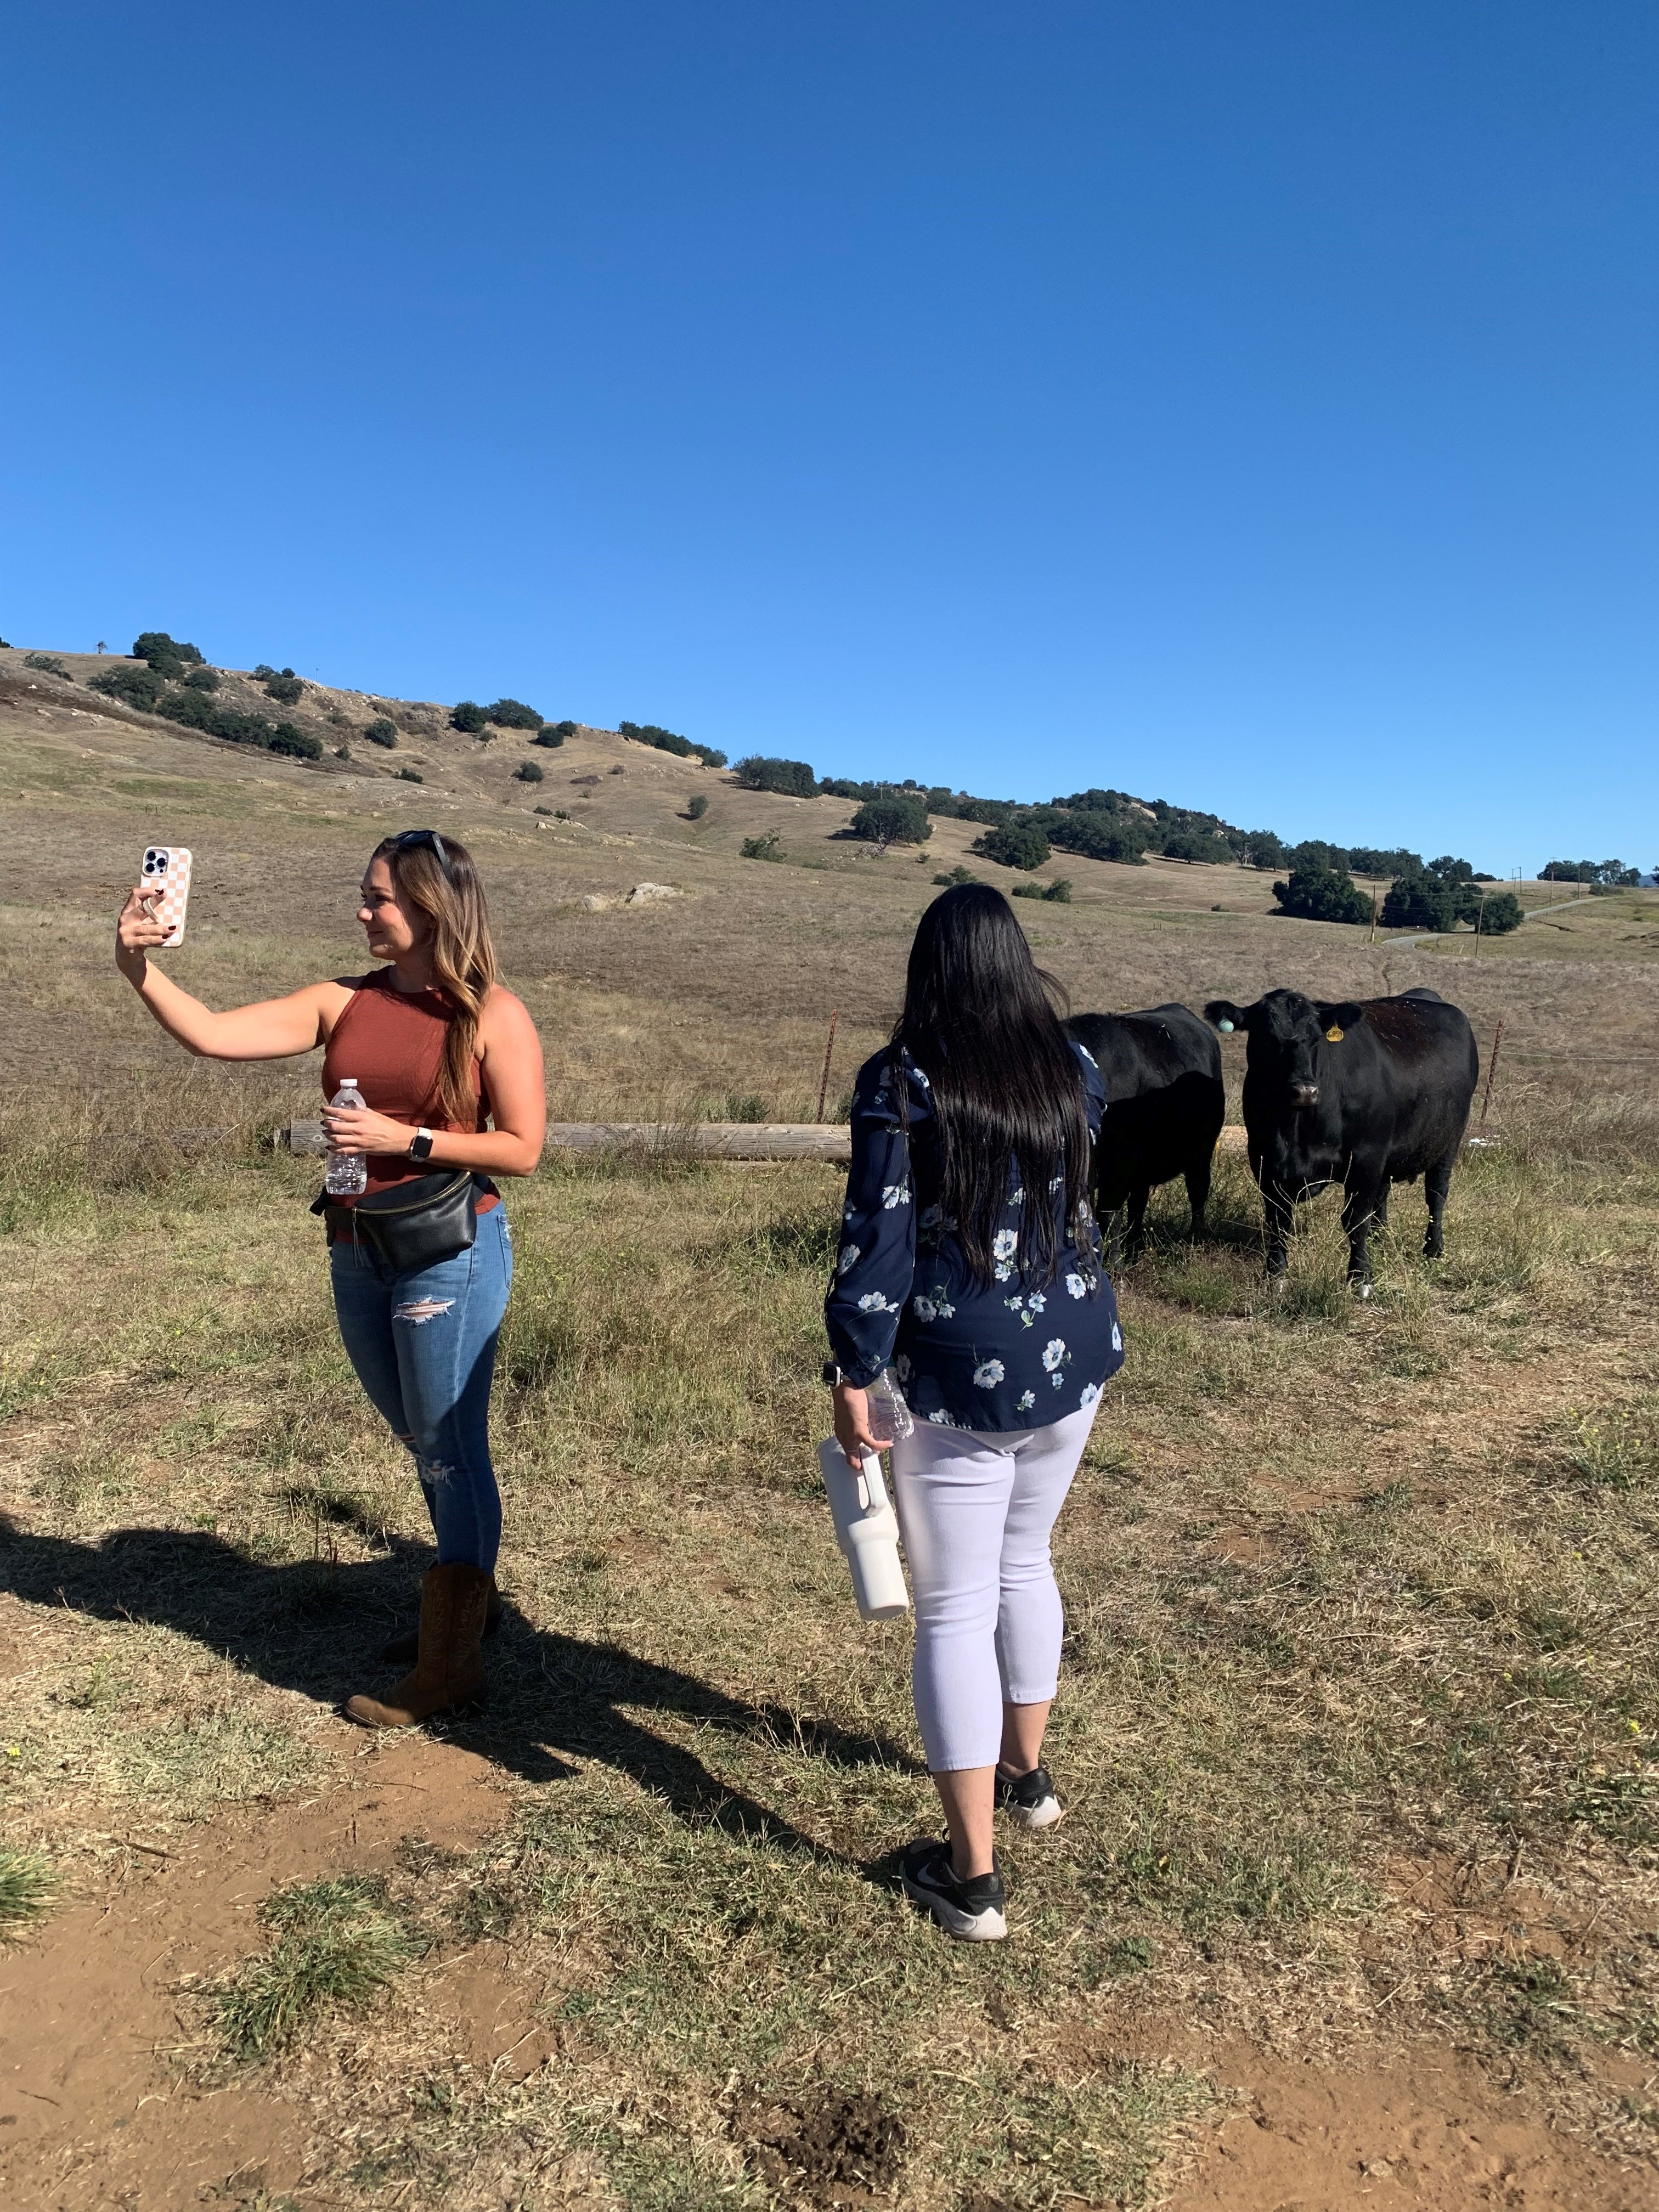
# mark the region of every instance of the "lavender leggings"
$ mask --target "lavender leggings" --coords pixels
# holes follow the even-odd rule
[[[1021,1431],[975,1432],[922,1423],[892,1450],[896,1503],[911,1577],[916,1619],[912,1689],[929,1771],[952,1771],[994,1765],[1000,1755],[1003,1703],[1030,1704],[1053,1698],[1056,1687],[1064,1617],[1050,1559],[1049,1535],[1074,1477],[1097,1409],[1093,1406],[1045,1427]]]

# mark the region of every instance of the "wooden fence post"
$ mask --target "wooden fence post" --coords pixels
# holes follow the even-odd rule
[[[833,1050],[839,1012],[838,1008],[832,1011],[825,1053],[816,1118],[817,1124],[822,1124],[823,1121]]]
[[[1484,1128],[1486,1123],[1504,1030],[1504,1019],[1501,1016],[1497,1023],[1480,1117],[1480,1127]]]

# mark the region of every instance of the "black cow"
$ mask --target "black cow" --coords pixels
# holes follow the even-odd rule
[[[1144,1247],[1146,1212],[1151,1188],[1181,1175],[1187,1182],[1193,1236],[1202,1236],[1211,1182],[1212,1157],[1225,1113],[1220,1053],[1215,1036],[1185,1006],[1170,1004],[1129,1014],[1080,1014],[1065,1024],[1068,1033],[1091,1053],[1100,1068],[1109,1103],[1094,1157],[1092,1201],[1100,1220],[1110,1223],[1110,1265],[1118,1266],[1124,1249],[1122,1209],[1127,1205],[1127,1256],[1136,1258]]]
[[[1478,1078],[1478,1051],[1468,1018],[1430,988],[1416,988],[1399,996],[1344,1002],[1315,1001],[1297,992],[1277,988],[1246,1008],[1222,1000],[1208,1002],[1205,1016],[1218,1028],[1248,1032],[1243,1106],[1249,1161],[1265,1202],[1268,1277],[1283,1281],[1295,1203],[1340,1180],[1346,1194],[1342,1221],[1350,1243],[1350,1285],[1367,1296],[1371,1278],[1366,1237],[1372,1224],[1386,1222],[1389,1185],[1423,1177],[1430,1215],[1425,1255],[1442,1257],[1443,1210]]]

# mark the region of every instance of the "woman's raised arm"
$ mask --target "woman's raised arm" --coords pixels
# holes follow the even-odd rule
[[[116,963],[161,1026],[195,1055],[233,1060],[253,1060],[282,1058],[305,1052],[325,1042],[332,1021],[350,998],[348,988],[331,980],[313,983],[283,998],[215,1013],[149,963],[146,948],[161,945],[167,933],[144,901],[155,894],[141,884],[133,890],[117,921]]]

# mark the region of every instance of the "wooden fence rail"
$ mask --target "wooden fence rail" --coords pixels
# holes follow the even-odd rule
[[[813,1160],[843,1165],[850,1160],[850,1128],[846,1125],[742,1124],[721,1122],[667,1124],[612,1122],[550,1125],[546,1141],[549,1149],[576,1152],[630,1151],[684,1152],[714,1159],[736,1162]],[[321,1155],[325,1150],[321,1121],[295,1120],[276,1139],[295,1153]],[[1243,1150],[1246,1133],[1231,1125],[1221,1131],[1218,1150]]]
[[[608,1122],[549,1125],[546,1138],[547,1149],[575,1152],[625,1151],[686,1153],[728,1161],[818,1160],[845,1165],[850,1158],[850,1128],[845,1125],[758,1125],[714,1122],[683,1124]],[[296,1153],[321,1155],[326,1149],[321,1121],[295,1120],[276,1133],[276,1142]]]

